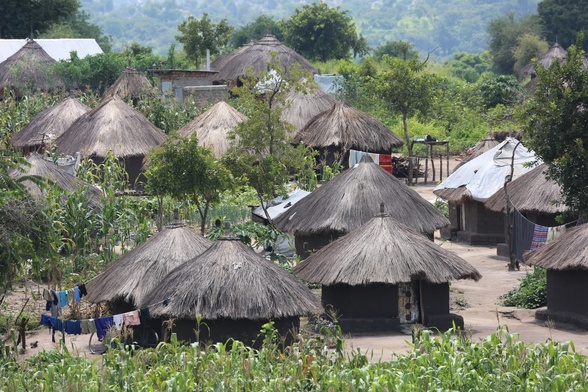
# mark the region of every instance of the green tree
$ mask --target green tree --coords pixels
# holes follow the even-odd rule
[[[488,49],[492,60],[494,69],[497,73],[504,74],[513,74],[514,70],[515,60],[514,51],[518,44],[521,37],[526,34],[532,34],[538,37],[542,37],[542,29],[539,18],[535,15],[524,16],[517,19],[514,13],[512,12],[504,16],[492,19],[487,28],[489,39]]]
[[[28,38],[32,32],[36,35],[44,33],[54,24],[63,22],[74,16],[80,7],[79,0],[51,0],[47,1],[31,0],[2,0],[0,3],[0,38]]]
[[[205,12],[200,20],[191,16],[177,27],[181,34],[175,38],[184,45],[184,50],[188,59],[198,66],[205,57],[207,48],[212,56],[218,53],[228,44],[233,27],[229,25],[226,19],[222,19],[219,23],[212,23],[208,16]]]
[[[295,14],[283,23],[285,39],[286,43],[299,53],[311,60],[316,60],[325,62],[332,59],[349,59],[352,53],[361,56],[366,54],[369,50],[367,43],[363,37],[357,34],[356,28],[351,17],[347,11],[343,11],[338,7],[331,8],[325,2],[316,2],[309,5],[305,5],[300,9],[296,9]]]
[[[402,127],[409,156],[413,156],[408,127],[408,119],[418,114],[424,115],[430,110],[435,94],[435,87],[438,81],[437,77],[426,70],[426,63],[415,60],[406,61],[385,55],[382,61],[386,68],[375,76],[369,78],[368,83],[374,93],[389,110],[400,115],[402,119]],[[409,170],[409,184],[412,180],[412,170]]]
[[[534,34],[527,33],[520,36],[517,45],[513,50],[513,56],[515,60],[514,69],[515,73],[520,76],[521,69],[530,63],[532,59],[537,57],[548,50],[549,47],[547,42]]]
[[[483,77],[478,81],[477,86],[482,102],[486,109],[490,109],[495,107],[498,105],[504,105],[509,107],[513,107],[521,102],[522,98],[523,89],[521,85],[513,75],[489,75],[484,77]]]
[[[154,194],[159,196],[168,195],[179,201],[183,201],[186,197],[195,204],[201,219],[201,233],[204,234],[210,207],[219,201],[221,193],[232,188],[232,179],[229,172],[213,155],[210,149],[199,147],[195,134],[189,139],[179,137],[167,140],[159,149],[152,151],[148,168],[145,174],[147,178],[147,189]]]
[[[451,75],[457,77],[470,83],[474,83],[479,79],[481,75],[490,70],[491,66],[491,60],[487,51],[473,54],[464,52],[456,53],[453,59],[446,61],[444,65],[448,68]]]
[[[532,99],[526,102],[522,111],[522,117],[527,144],[549,166],[548,175],[561,187],[566,205],[585,219],[588,218],[588,151],[588,137],[585,126],[588,122],[588,111],[585,106],[588,101],[588,72],[583,69],[583,54],[581,38],[577,44],[569,47],[567,60],[563,65],[555,61],[548,70],[536,65],[538,88]]]
[[[543,0],[537,4],[537,11],[545,30],[547,38],[550,42],[557,42],[565,48],[575,43],[576,37],[578,33],[588,30],[588,2],[581,0]],[[586,44],[583,49],[587,49]]]
[[[312,86],[305,80],[313,80],[307,73],[302,72],[299,66],[294,65],[286,72],[274,55],[267,67],[273,71],[259,75],[250,70],[247,77],[243,79],[243,86],[234,88],[233,93],[237,95],[239,110],[247,116],[248,120],[239,124],[229,135],[235,142],[226,155],[225,160],[236,178],[240,178],[254,189],[269,221],[271,220],[265,208],[270,200],[279,195],[284,195],[291,172],[299,172],[305,164],[304,156],[310,152],[302,145],[292,147],[291,142],[294,126],[287,122],[281,120],[282,109],[285,104],[285,94],[291,90],[305,91]],[[308,184],[308,175],[303,175]]]
[[[241,28],[234,31],[230,40],[230,45],[235,48],[238,48],[252,41],[261,39],[268,32],[275,36],[278,40],[283,41],[283,36],[281,24],[276,21],[271,17],[266,15],[260,15],[254,21],[249,23]]]
[[[373,55],[380,61],[384,55],[388,55],[392,57],[400,58],[404,60],[417,59],[419,53],[414,50],[414,46],[410,42],[399,40],[395,41],[393,40],[389,40],[379,46],[374,50]]]
[[[105,53],[111,50],[111,37],[104,35],[100,27],[95,24],[89,22],[90,16],[89,14],[82,10],[78,10],[75,14],[61,21],[54,24],[44,32],[39,35],[40,38],[94,38]]]

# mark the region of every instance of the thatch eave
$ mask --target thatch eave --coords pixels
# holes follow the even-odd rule
[[[588,270],[588,223],[568,230],[557,239],[531,252],[526,252],[524,256],[525,260],[525,264],[542,268],[549,270],[561,271],[580,270]]]
[[[435,244],[419,233],[384,214],[373,218],[357,229],[320,249],[294,268],[293,271],[297,276],[306,281],[325,285],[346,284],[354,286],[378,283],[391,284],[406,283],[416,279],[434,283],[442,283],[457,279],[469,279],[478,280],[482,277],[475,268],[455,254]]]
[[[358,166],[348,169],[314,191],[276,219],[274,224],[281,230],[298,235],[309,235],[322,232],[347,233],[371,219],[378,211],[379,203],[384,203],[386,209],[393,217],[420,232],[430,234],[442,227],[449,225],[449,221],[443,216],[439,210],[413,190],[369,159],[364,157]]]

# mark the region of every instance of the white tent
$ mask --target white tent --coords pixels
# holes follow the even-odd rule
[[[34,39],[43,49],[47,54],[57,61],[70,59],[70,51],[76,51],[79,58],[83,58],[89,55],[104,53],[95,39]],[[26,39],[0,39],[0,62],[4,61],[15,53],[25,45],[27,41]]]
[[[436,191],[447,189],[457,189],[465,185],[472,199],[483,202],[503,187],[507,178],[511,173],[511,161],[513,164],[513,180],[525,173],[529,171],[540,162],[533,151],[526,148],[517,140],[513,138],[508,138],[498,145],[460,167],[433,190]]]
[[[281,215],[300,200],[307,196],[310,192],[300,189],[296,189],[288,194],[287,198],[278,197],[270,201],[270,205],[267,209],[269,216],[272,220],[276,218]],[[261,218],[267,219],[261,205],[253,210],[253,213]]]

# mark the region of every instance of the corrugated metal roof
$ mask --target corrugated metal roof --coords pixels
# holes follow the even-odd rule
[[[95,55],[103,52],[95,39],[37,39],[35,40],[47,53],[47,54],[57,61],[70,59],[70,51],[77,51],[78,57],[83,58],[89,55]],[[15,53],[25,45],[27,41],[26,39],[0,39],[0,62],[2,62]]]

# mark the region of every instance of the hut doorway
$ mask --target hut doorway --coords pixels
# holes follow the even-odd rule
[[[418,287],[417,282],[411,282],[407,283],[398,283],[398,315],[400,324],[409,324],[418,323],[420,320]]]

